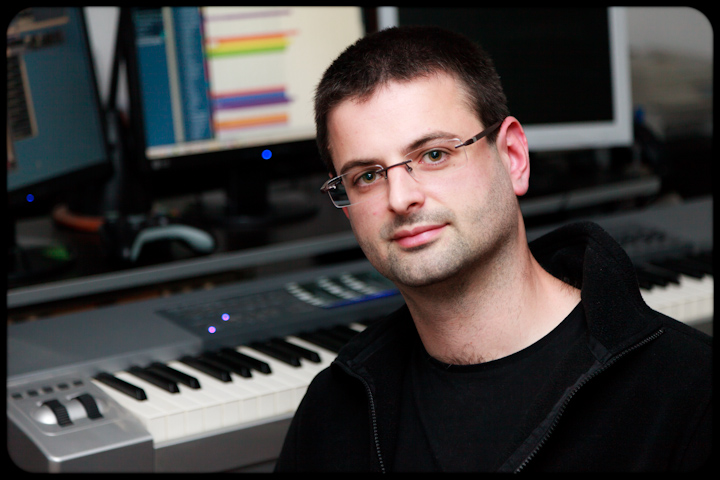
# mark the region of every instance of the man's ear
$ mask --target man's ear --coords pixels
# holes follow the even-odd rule
[[[529,159],[529,151],[526,137],[522,126],[515,117],[509,116],[502,122],[496,141],[496,146],[504,161],[514,187],[514,191],[517,196],[521,196],[525,194],[529,187],[530,164]]]

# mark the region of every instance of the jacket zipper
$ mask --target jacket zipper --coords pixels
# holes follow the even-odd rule
[[[513,473],[520,473],[537,454],[553,432],[569,403],[579,390],[591,380],[598,375],[606,370],[617,361],[624,356],[634,350],[652,341],[665,332],[662,328],[643,340],[621,352],[599,369],[594,372],[578,385],[565,400],[549,429],[538,443],[534,449],[517,468]]]
[[[374,443],[376,448],[377,455],[381,471],[381,473],[386,473],[380,448],[377,421],[373,395],[367,381],[359,375],[352,371],[342,363],[338,362],[345,372],[351,376],[358,379],[363,385],[366,391],[369,401]]]

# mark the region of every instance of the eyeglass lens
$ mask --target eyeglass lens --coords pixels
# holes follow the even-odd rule
[[[460,139],[452,139],[430,144],[407,154],[404,161],[387,167],[375,165],[356,168],[326,183],[327,190],[334,204],[338,207],[343,207],[361,203],[386,191],[388,170],[392,168],[404,165],[409,173],[419,182],[430,181],[449,175],[467,162],[467,153],[465,148],[456,148]]]

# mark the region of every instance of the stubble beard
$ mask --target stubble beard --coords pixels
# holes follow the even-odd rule
[[[506,209],[496,210],[475,211],[471,213],[476,220],[473,225],[477,227],[472,243],[455,227],[454,216],[451,212],[445,212],[404,217],[381,230],[381,238],[388,238],[386,234],[402,225],[448,223],[447,238],[441,238],[411,249],[402,249],[391,243],[386,255],[381,255],[373,242],[358,238],[358,242],[369,260],[380,273],[392,281],[400,288],[405,287],[419,289],[424,287],[446,285],[442,290],[448,293],[461,294],[470,277],[498,256],[500,250],[507,246],[508,240],[516,230],[505,204]],[[488,215],[498,215],[503,218],[494,221],[484,218]]]
[[[445,245],[437,245],[442,239],[411,249],[401,250],[397,248],[391,249],[388,254],[383,266],[386,271],[386,276],[398,284],[412,288],[417,288],[435,285],[442,283],[452,278],[456,278],[467,265],[467,260],[472,254],[471,248],[467,241],[457,234],[446,240]]]
[[[518,235],[518,210],[517,198],[500,187],[488,199],[484,207],[468,206],[462,217],[473,220],[465,224],[465,233],[458,230],[455,213],[448,210],[415,213],[407,216],[399,216],[380,230],[380,237],[389,247],[383,256],[373,241],[356,236],[359,244],[368,259],[378,271],[401,288],[405,287],[419,289],[431,286],[444,286],[435,292],[444,295],[460,295],[479,272],[498,274]],[[446,224],[449,231],[443,237],[411,249],[402,249],[390,241],[393,232],[402,227],[423,224]]]

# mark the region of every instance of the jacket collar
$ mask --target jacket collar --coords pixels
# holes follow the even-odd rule
[[[531,251],[540,264],[551,274],[581,289],[581,299],[585,310],[591,337],[591,349],[598,360],[604,363],[613,356],[660,327],[658,314],[647,306],[641,296],[632,262],[625,252],[615,240],[597,224],[590,222],[578,222],[563,226],[530,243]]]
[[[657,313],[647,306],[641,296],[632,262],[620,245],[598,225],[592,222],[576,222],[561,227],[529,243],[531,251],[542,267],[558,278],[581,289],[581,297],[592,339],[591,348],[596,358],[603,363],[614,355],[658,328]],[[382,359],[381,351],[388,344],[397,355],[397,338],[410,338],[406,335],[417,335],[406,306],[361,334],[343,350],[336,360],[348,363],[348,366],[370,368],[375,359]],[[412,342],[400,342],[407,345]]]
[[[624,251],[607,233],[594,223],[583,222],[564,226],[530,243],[531,251],[540,264],[550,273],[564,281],[581,289],[581,299],[586,316],[590,337],[586,348],[581,345],[574,346],[566,357],[559,384],[570,385],[590,366],[606,363],[614,356],[659,328],[658,315],[645,304],[640,294],[632,263]],[[371,394],[377,425],[394,425],[398,417],[399,397],[406,363],[410,357],[410,348],[419,338],[406,305],[394,313],[370,326],[342,349],[335,361],[335,368],[339,367],[363,379]],[[397,428],[382,428],[378,435],[383,462],[392,465],[397,437]],[[545,414],[546,410],[556,399],[550,395],[536,409],[538,419]]]

